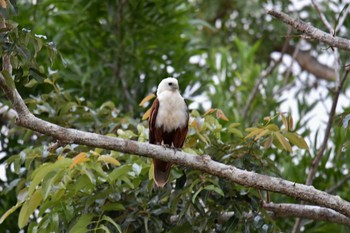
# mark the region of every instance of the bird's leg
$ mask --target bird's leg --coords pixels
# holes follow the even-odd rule
[[[168,144],[164,144],[164,143],[163,139],[160,145],[165,149],[167,149],[171,148]]]
[[[174,150],[174,154],[176,154],[177,151],[180,151],[181,153],[182,149],[180,148],[175,147],[173,143],[172,144],[170,148]]]

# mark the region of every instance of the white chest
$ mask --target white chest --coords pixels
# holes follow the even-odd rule
[[[180,94],[176,92],[165,92],[157,97],[159,101],[159,107],[156,122],[156,127],[160,127],[163,126],[163,129],[168,132],[180,127],[184,127],[187,123],[187,108],[186,104],[184,100]]]

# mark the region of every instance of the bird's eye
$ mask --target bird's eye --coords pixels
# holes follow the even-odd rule
[[[169,82],[168,85],[171,86],[172,86],[173,83]]]

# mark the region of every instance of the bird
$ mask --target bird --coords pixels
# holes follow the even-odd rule
[[[184,99],[180,94],[178,80],[174,78],[165,78],[158,85],[156,96],[157,96],[152,105],[149,120],[149,143],[166,146],[177,150],[182,148],[188,131],[189,114],[187,105]],[[172,163],[156,159],[153,159],[154,170],[153,177],[156,187],[164,187],[168,181],[169,175],[172,167]]]

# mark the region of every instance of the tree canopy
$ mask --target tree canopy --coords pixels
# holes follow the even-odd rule
[[[0,53],[1,57],[0,88],[0,162],[6,170],[6,177],[0,180],[0,228],[8,232],[75,232],[324,232],[331,231],[348,232],[350,224],[349,147],[348,122],[350,118],[348,70],[349,30],[349,4],[339,0],[302,2],[303,1],[171,0],[11,1],[0,0]],[[158,82],[167,77],[177,77],[182,92],[190,107],[189,130],[182,153],[156,146],[148,145],[147,111],[151,105]],[[174,161],[169,183],[163,189],[155,189],[152,178],[152,162],[148,157]]]

